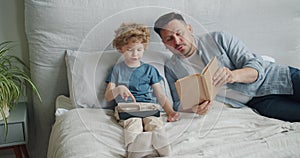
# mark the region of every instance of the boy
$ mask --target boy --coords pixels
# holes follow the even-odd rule
[[[153,97],[152,96],[151,87],[159,103],[167,114],[167,121],[172,122],[178,120],[179,114],[173,110],[170,102],[163,92],[159,82],[160,82],[162,78],[156,68],[141,61],[145,49],[148,46],[150,35],[148,28],[144,25],[133,23],[128,24],[123,24],[115,31],[116,35],[113,41],[113,45],[118,51],[124,55],[125,60],[115,65],[111,73],[108,77],[106,81],[108,83],[105,94],[105,98],[108,102],[114,99],[117,103],[122,102],[151,102]],[[151,117],[141,118],[134,117],[126,120],[120,120],[119,123],[125,128],[125,146],[129,148],[134,148],[135,138],[144,131],[161,131],[162,135],[164,132],[163,128],[163,123],[160,117],[149,116]],[[156,148],[160,156],[165,156],[169,154],[169,144],[160,149],[157,149],[157,142],[152,142],[154,147]],[[140,157],[142,153],[128,151],[129,157]],[[160,135],[159,137],[160,141],[164,141]],[[162,136],[166,139],[166,136]]]

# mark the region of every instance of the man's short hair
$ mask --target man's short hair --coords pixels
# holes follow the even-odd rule
[[[186,24],[185,20],[184,19],[181,14],[175,13],[176,12],[171,12],[169,13],[168,13],[159,17],[156,21],[154,25],[154,31],[160,36],[161,36],[160,33],[161,29],[171,21],[175,19],[178,20],[179,20],[185,23]]]

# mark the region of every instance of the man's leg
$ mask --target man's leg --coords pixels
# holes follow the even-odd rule
[[[261,114],[261,115],[286,121],[295,122],[299,122],[300,120],[300,70],[289,66],[293,87],[293,95],[271,95],[260,97],[256,97],[252,99],[249,103],[247,103],[248,106],[254,109]]]
[[[293,94],[291,97],[291,98],[299,103],[299,107],[300,105],[300,70],[292,67],[288,67],[290,68],[291,77],[293,85],[293,89],[294,93]]]
[[[260,114],[267,117],[274,118],[286,121],[295,122],[299,122],[300,120],[300,103],[291,99],[291,98],[286,95],[270,95],[266,96],[253,98],[249,103],[247,103],[248,106],[254,109]]]

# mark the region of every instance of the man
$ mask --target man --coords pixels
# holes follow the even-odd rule
[[[191,69],[195,72],[199,73],[212,57],[216,56],[223,65],[214,75],[213,80],[214,86],[220,86],[225,85],[226,91],[224,102],[235,107],[239,107],[246,105],[256,110],[262,115],[287,121],[300,121],[300,72],[298,69],[265,61],[259,56],[253,53],[238,39],[229,33],[223,32],[214,32],[199,36],[193,35],[192,26],[187,24],[181,15],[173,12],[161,16],[155,23],[154,30],[161,38],[164,44],[173,54],[172,58],[166,63],[166,77],[169,83],[174,103],[173,108],[178,111],[180,108],[180,101],[174,83],[178,79],[191,74]],[[192,110],[199,114],[205,114],[211,105],[211,101],[200,103],[196,110]]]

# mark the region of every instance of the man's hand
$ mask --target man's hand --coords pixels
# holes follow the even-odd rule
[[[214,75],[213,80],[213,85],[217,87],[219,87],[227,83],[232,83],[236,82],[243,83],[251,83],[256,81],[258,77],[258,72],[256,69],[249,67],[242,68],[240,69],[230,70],[229,68],[225,67],[220,67]]]
[[[202,115],[207,113],[212,104],[212,102],[210,101],[206,101],[198,105],[196,105],[192,107],[192,111],[197,114]]]
[[[213,85],[217,87],[221,87],[223,85],[227,83],[231,83],[235,82],[235,78],[234,74],[231,70],[226,67],[222,67],[217,70],[218,71],[214,74],[213,81]]]

